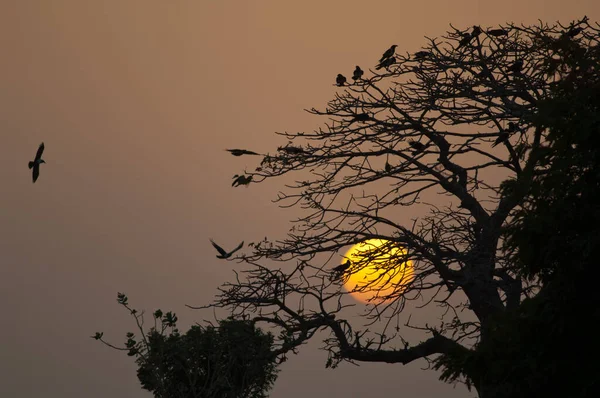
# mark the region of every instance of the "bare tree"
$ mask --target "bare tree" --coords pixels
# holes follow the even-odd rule
[[[283,206],[301,206],[308,214],[295,221],[286,240],[251,243],[254,252],[236,258],[250,265],[251,269],[236,274],[236,281],[222,286],[216,302],[207,307],[227,307],[235,316],[250,315],[255,322],[264,322],[282,329],[275,354],[284,357],[323,329],[331,333],[323,346],[329,353],[328,367],[343,361],[406,363],[423,358],[465,358],[488,335],[495,315],[519,306],[523,298],[539,285],[519,278],[502,249],[502,228],[511,221],[511,214],[522,204],[532,178],[545,169],[539,160],[547,131],[539,122],[538,104],[548,98],[554,84],[569,79],[578,68],[598,68],[600,25],[590,25],[586,17],[567,26],[543,24],[532,26],[507,25],[487,30],[475,27],[462,31],[454,28],[440,39],[428,39],[428,45],[413,55],[397,53],[379,74],[372,70],[340,89],[324,110],[311,109],[307,112],[329,118],[324,127],[310,133],[281,133],[290,143],[265,156],[259,168],[247,173],[253,183],[295,172],[304,175],[276,199]],[[381,278],[390,278],[399,263],[413,261],[415,276],[409,283],[398,286],[382,300],[368,305],[367,324],[378,323],[385,327],[378,335],[368,333],[340,316],[347,304],[337,278],[332,278],[330,263],[341,248],[375,238],[388,241],[343,272],[355,273],[374,258],[399,246],[407,250],[393,256]],[[405,327],[422,328],[431,336],[416,345],[404,340],[399,320],[407,301],[424,297],[447,311],[438,326],[404,323]],[[398,220],[398,209],[427,207],[430,213],[408,225]],[[483,385],[466,369],[463,373],[469,386],[473,384],[481,396],[490,396],[491,387]],[[265,261],[286,262],[284,269],[266,265]],[[466,309],[472,311],[474,321],[467,321],[461,313]],[[446,380],[457,380],[458,374],[445,374]],[[436,194],[435,205],[427,203]]]

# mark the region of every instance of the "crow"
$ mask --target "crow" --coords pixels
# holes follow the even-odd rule
[[[379,63],[381,63],[385,60],[393,56],[395,52],[395,47],[396,49],[397,45],[392,45],[389,49],[384,52],[380,60],[379,59]]]
[[[504,36],[508,36],[508,31],[504,29],[491,29],[487,31],[487,33],[488,35],[496,37]]]
[[[430,52],[426,51],[419,51],[415,53],[414,54],[415,59],[420,60],[425,58],[429,56],[430,54]]]
[[[244,185],[248,186],[248,185],[252,180],[253,176],[235,175],[233,176],[234,180],[232,184],[232,187],[241,186],[239,185]]]
[[[333,268],[332,271],[339,273],[343,273],[349,269],[352,264],[350,260],[347,260],[346,262],[340,265]]]
[[[336,83],[338,86],[342,86],[346,83],[347,79],[342,74],[338,74],[336,78]]]
[[[251,151],[243,149],[225,149],[228,151],[234,156],[251,155],[259,155],[258,153]]]
[[[370,120],[371,116],[367,113],[361,113],[359,114],[355,114],[354,117],[354,121],[358,121],[365,122]]]
[[[481,34],[482,32],[481,28],[478,26],[474,26],[472,31],[471,34],[471,38],[475,38]]]
[[[462,38],[459,42],[457,49],[465,46],[469,44],[472,38],[470,34],[468,33],[464,33]]]
[[[364,73],[364,71],[357,65],[353,73],[353,75],[352,79],[356,81],[357,80],[361,80]]]
[[[508,142],[509,134],[508,132],[502,132],[500,134],[492,145],[492,147],[494,147],[501,143]]]
[[[572,27],[567,33],[567,35],[571,38],[573,38],[583,31],[583,28],[577,27],[578,28]]]
[[[523,60],[516,60],[508,69],[508,71],[513,73],[514,74],[518,74],[521,72],[524,63]]]
[[[383,61],[377,66],[376,65],[376,70],[378,70],[384,67],[386,68],[392,65],[396,62],[396,58],[392,56],[393,57],[387,58]]]
[[[412,140],[408,142],[411,147],[412,149],[413,147],[413,155],[416,155],[422,152],[423,152],[426,147],[427,146],[417,141],[412,141]]]
[[[211,238],[210,241],[215,248],[220,254],[216,256],[217,258],[222,259],[226,259],[230,257],[237,251],[243,247],[244,241],[243,241],[234,249],[230,252],[227,252],[213,241]]]
[[[45,163],[46,163],[41,157],[44,151],[45,147],[44,143],[42,142],[39,146],[34,160],[29,162],[28,165],[29,169],[33,169],[32,172],[32,177],[33,183],[35,183],[39,176],[39,170],[40,164]]]

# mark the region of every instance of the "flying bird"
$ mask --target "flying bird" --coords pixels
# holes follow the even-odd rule
[[[343,86],[346,82],[347,81],[346,77],[341,74],[338,74],[336,78],[336,84],[339,86]]]
[[[244,185],[248,186],[248,185],[252,180],[253,176],[235,175],[233,176],[234,180],[232,184],[233,187]]]
[[[228,151],[234,156],[251,155],[259,155],[258,153],[251,151],[243,149],[225,149]]]
[[[487,31],[487,33],[488,35],[496,37],[504,36],[508,36],[508,31],[504,29],[491,29]]]
[[[393,56],[395,52],[397,45],[392,45],[389,49],[384,52],[380,60],[379,59],[379,63],[381,63],[385,60]]]
[[[35,183],[39,176],[39,170],[40,164],[45,163],[46,163],[41,157],[44,151],[45,147],[43,141],[39,146],[34,160],[33,161],[29,161],[28,165],[29,169],[33,169],[32,173],[32,177],[33,183]]]
[[[378,70],[384,67],[386,68],[392,65],[396,62],[396,58],[392,56],[393,57],[387,58],[380,63],[376,68]]]
[[[416,155],[420,153],[425,150],[426,147],[427,146],[417,141],[412,141],[412,140],[408,142],[411,147],[412,149],[413,147],[413,155]]]
[[[356,81],[357,80],[361,80],[364,73],[364,71],[357,65],[353,73],[353,75],[352,79]]]
[[[220,254],[216,256],[217,258],[222,259],[226,259],[232,256],[235,252],[239,250],[243,247],[244,241],[243,241],[234,249],[230,252],[225,251],[224,249],[217,244],[211,239],[210,240],[210,241],[215,248]]]

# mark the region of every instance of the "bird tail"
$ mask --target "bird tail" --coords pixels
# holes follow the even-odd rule
[[[28,164],[28,168],[31,169],[33,168],[34,164],[34,162],[33,161],[29,161]]]

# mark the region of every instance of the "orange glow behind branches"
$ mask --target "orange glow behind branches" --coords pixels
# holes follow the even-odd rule
[[[379,303],[387,301],[383,298],[392,293],[401,293],[414,278],[414,269],[412,261],[401,262],[399,257],[407,253],[406,249],[396,246],[387,247],[384,252],[380,254],[376,253],[375,249],[385,247],[387,241],[379,239],[370,239],[353,246],[347,251],[342,262],[343,263],[349,259],[353,265],[347,272],[345,276],[344,288],[357,300],[366,303]]]

